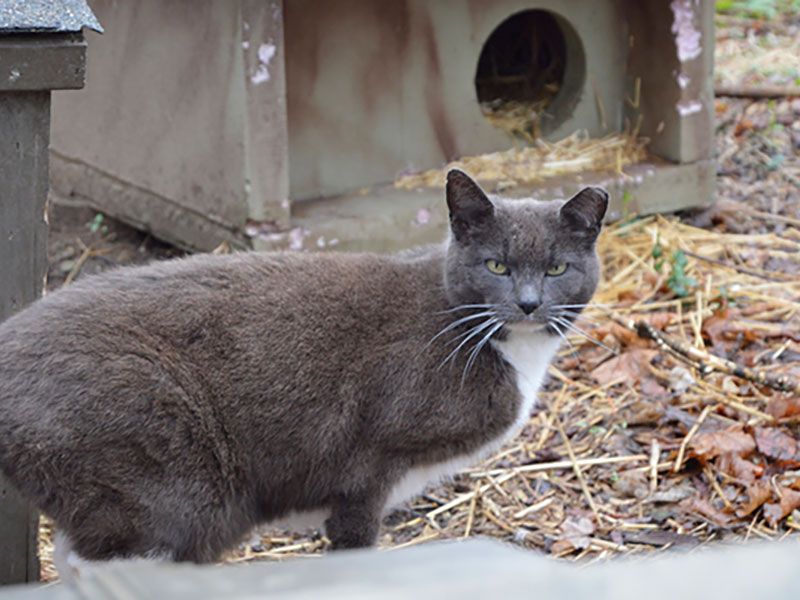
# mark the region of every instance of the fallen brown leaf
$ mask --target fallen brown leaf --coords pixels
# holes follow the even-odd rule
[[[631,383],[638,383],[644,378],[651,378],[647,367],[652,359],[658,354],[657,350],[641,348],[633,348],[602,363],[590,373],[598,384],[603,385],[622,378]]]
[[[800,397],[776,397],[770,401],[766,408],[766,412],[777,419],[794,416],[800,414]]]
[[[765,504],[763,510],[764,516],[770,526],[775,527],[782,519],[788,515],[795,509],[800,507],[800,492],[785,488],[780,491],[781,497],[779,503],[773,503]]]
[[[616,480],[613,484],[613,488],[617,491],[627,496],[639,499],[645,498],[649,493],[649,482],[648,477],[644,472],[633,470],[621,472]]]
[[[772,492],[772,488],[769,481],[765,480],[758,480],[747,487],[748,501],[736,510],[737,515],[742,518],[749,515],[763,505],[766,501],[770,499]]]
[[[730,522],[731,517],[714,508],[710,502],[702,498],[695,496],[679,503],[679,506],[684,510],[701,516],[720,526],[726,526]]]
[[[637,400],[623,410],[620,414],[622,419],[630,425],[645,425],[658,423],[664,416],[666,411],[663,403],[649,400]]]
[[[690,443],[690,447],[695,457],[707,460],[726,453],[731,453],[740,456],[745,456],[751,453],[755,448],[756,444],[751,435],[744,432],[742,424],[736,424],[720,431],[704,433],[695,436]]]
[[[720,456],[715,465],[723,472],[746,484],[750,484],[763,474],[764,468],[740,457],[737,453],[725,453]]]
[[[553,546],[552,552],[557,553],[570,548],[564,546],[567,544],[575,549],[585,549],[590,545],[591,541],[590,535],[594,533],[595,529],[594,523],[590,518],[585,516],[579,517],[569,516],[562,524],[562,535]],[[556,550],[557,545],[560,550]]]
[[[755,439],[759,452],[772,459],[783,461],[787,461],[798,460],[798,445],[796,440],[791,436],[778,428],[770,427],[757,427],[755,430]]]

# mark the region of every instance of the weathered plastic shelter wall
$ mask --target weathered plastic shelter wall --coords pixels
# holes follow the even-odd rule
[[[625,174],[587,173],[583,179],[612,188],[612,214],[618,214],[623,194],[630,209],[645,213],[707,204],[713,197],[712,127],[713,3],[690,0],[405,0],[397,3],[372,0],[211,0],[201,3],[191,0],[96,0],[94,6],[109,33],[90,48],[89,68],[93,75],[81,96],[57,100],[54,119],[52,185],[56,199],[85,202],[178,244],[207,250],[226,239],[240,246],[310,248],[390,249],[441,237],[444,218],[441,190],[397,191],[390,187],[399,172],[437,167],[457,156],[507,149],[513,142],[482,116],[473,81],[483,45],[500,22],[523,10],[542,9],[554,14],[567,39],[567,65],[563,84],[543,120],[543,134],[553,140],[581,129],[597,136],[626,128],[640,131],[651,138],[652,159]],[[511,195],[552,197],[569,193],[580,177],[507,191]]]

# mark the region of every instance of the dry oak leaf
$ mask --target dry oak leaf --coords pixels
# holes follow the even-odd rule
[[[766,412],[777,419],[794,416],[800,414],[800,397],[794,396],[796,397],[778,397],[771,399],[766,408]]]
[[[595,527],[591,519],[585,516],[577,517],[569,516],[562,524],[562,535],[554,545],[553,552],[561,552],[568,549],[567,544],[574,549],[586,549],[591,543],[590,535],[594,533]],[[555,549],[558,544],[558,550]]]
[[[751,435],[744,432],[742,424],[735,424],[723,430],[705,433],[697,435],[691,440],[690,445],[693,455],[704,460],[708,460],[723,454],[730,453],[740,456],[746,456],[755,450],[756,444]]]
[[[758,480],[747,487],[748,501],[736,510],[737,515],[742,518],[748,516],[764,504],[772,496],[772,486],[768,480]]]
[[[789,461],[798,460],[798,443],[793,437],[778,428],[768,427],[757,427],[755,430],[755,439],[759,452],[772,459],[782,461]]]
[[[688,512],[696,514],[720,526],[725,526],[729,524],[731,517],[714,508],[710,502],[702,498],[696,496],[678,503],[681,508]]]
[[[764,467],[756,464],[745,459],[734,453],[725,453],[720,456],[716,463],[717,468],[723,472],[746,484],[751,484],[764,473]]]
[[[643,379],[651,377],[648,368],[650,361],[658,354],[658,350],[639,348],[633,348],[602,363],[591,372],[592,377],[601,385],[605,385],[613,381],[621,379],[631,383],[637,383]]]
[[[797,508],[800,507],[800,492],[791,489],[783,488],[780,492],[781,497],[779,503],[772,503],[764,504],[763,511],[764,516],[770,526],[774,527],[784,518]]]

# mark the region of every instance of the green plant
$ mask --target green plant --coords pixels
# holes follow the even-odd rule
[[[800,0],[717,0],[715,5],[717,13],[723,13],[763,19],[774,19],[781,14],[791,14],[800,9]]]
[[[94,217],[87,225],[90,232],[95,233],[99,231],[103,227],[104,215],[101,213],[96,213]]]
[[[651,255],[654,260],[653,266],[657,273],[661,273],[663,266],[664,262],[663,255],[664,253],[663,246],[661,245],[659,236],[657,234],[656,240],[652,249]]]
[[[622,198],[622,205],[623,217],[628,217],[630,210],[630,206],[633,200],[633,196],[630,190],[624,190]]]
[[[667,285],[672,292],[677,296],[682,298],[688,296],[691,292],[692,288],[696,287],[697,283],[695,279],[687,275],[686,269],[688,265],[688,260],[685,254],[682,250],[677,250],[673,252],[670,261],[670,265],[671,269],[669,277],[667,280]]]

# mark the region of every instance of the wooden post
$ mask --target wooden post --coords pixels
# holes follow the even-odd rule
[[[44,12],[41,3],[17,3],[0,13],[0,322],[39,297],[43,292],[47,270],[47,221],[48,165],[51,90],[83,88],[86,44],[80,31],[84,25],[99,27],[83,1],[57,0]],[[0,585],[39,580],[39,567],[37,553],[38,516],[11,485],[0,476]]]

